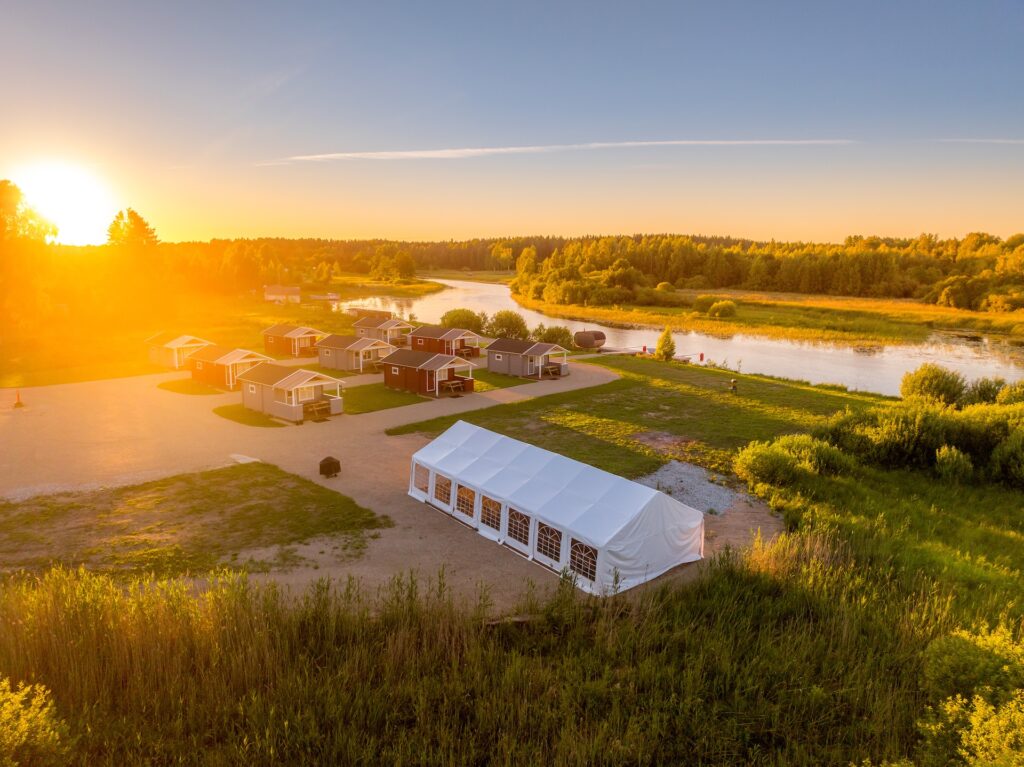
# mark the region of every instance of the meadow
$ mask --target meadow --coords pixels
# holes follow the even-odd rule
[[[1024,531],[1019,491],[992,482],[947,483],[930,472],[857,465],[848,472],[753,488],[787,520],[788,534],[710,559],[694,582],[647,587],[606,599],[586,598],[566,580],[553,598],[526,595],[510,616],[495,614],[483,589],[475,601],[457,603],[448,591],[442,563],[432,578],[403,573],[378,594],[366,594],[356,583],[319,583],[296,600],[236,574],[223,575],[197,595],[181,581],[57,569],[7,578],[0,592],[0,677],[38,685],[36,709],[22,706],[24,731],[38,734],[28,747],[81,764],[160,762],[219,764],[415,763],[424,764],[849,764],[950,765],[1017,764],[1021,746],[1011,701],[1024,680],[1022,630]],[[896,408],[898,401],[857,392],[637,358],[600,358],[623,378],[601,387],[467,413],[461,417],[628,476],[644,474],[673,457],[725,472],[750,441],[824,430],[835,412]],[[455,419],[428,420],[396,431],[436,434]],[[979,690],[1004,708],[983,709]]]
[[[51,319],[30,331],[4,337],[0,365],[0,388],[44,385],[165,372],[148,361],[145,340],[161,331],[188,333],[226,346],[263,350],[262,330],[273,324],[287,322],[312,326],[327,332],[342,334],[351,332],[353,318],[346,313],[329,311],[324,304],[277,305],[254,295],[228,296],[207,293],[153,296],[121,295],[102,311],[86,315],[52,312]],[[420,280],[396,283],[371,280],[365,275],[345,275],[311,292],[335,291],[344,301],[379,295],[414,297],[444,289],[439,284]]]
[[[560,305],[512,294],[516,301],[526,308],[564,319],[599,322],[608,325],[666,327],[715,335],[749,334],[795,341],[817,341],[859,345],[876,345],[890,343],[921,343],[937,330],[1003,336],[1014,342],[1024,343],[1024,312],[992,313],[938,306],[907,299],[876,299],[719,289],[698,291],[678,290],[670,295],[676,305],[664,306],[636,305],[599,306]],[[737,310],[735,316],[715,318],[693,309],[692,302],[705,294],[736,302]]]

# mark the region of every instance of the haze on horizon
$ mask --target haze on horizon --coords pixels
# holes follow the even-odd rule
[[[0,126],[0,177],[18,182],[17,169],[54,161],[85,168],[104,181],[114,206],[137,208],[166,240],[267,236],[347,238],[448,239],[525,234],[705,233],[767,239],[840,241],[848,234],[960,236],[979,229],[1005,237],[1024,228],[1024,139],[1024,4],[989,2],[752,3],[746,2],[505,4],[356,4],[194,3],[166,4],[45,2],[5,6],[0,34],[0,64],[9,74]]]

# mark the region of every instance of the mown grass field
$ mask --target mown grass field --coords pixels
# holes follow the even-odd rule
[[[506,375],[489,371],[484,366],[473,371],[474,387],[474,392],[483,392],[498,389],[522,385],[534,382],[537,379],[532,379]]]
[[[264,571],[286,556],[288,547],[320,536],[336,536],[338,553],[358,551],[368,530],[390,526],[389,520],[362,507],[347,497],[266,464],[250,463],[125,487],[39,496],[17,502],[0,502],[0,562],[4,571],[28,570],[39,571],[55,565],[88,567],[92,571],[128,574],[151,572],[162,575],[203,574],[222,566]],[[255,548],[276,551],[269,559],[253,559],[244,553]]]
[[[459,280],[505,284],[511,282],[515,277],[515,271],[483,270],[432,269],[434,270],[422,270],[417,273],[417,277],[424,280],[437,279]]]
[[[273,418],[266,414],[248,408],[240,403],[216,407],[212,410],[216,415],[243,425],[261,428],[278,428],[286,426],[284,422]]]
[[[205,395],[214,395],[226,393],[225,391],[196,380],[189,378],[176,379],[162,382],[157,384],[157,388],[167,391],[179,394],[204,396]]]
[[[44,385],[163,372],[148,361],[145,339],[163,331],[187,333],[227,346],[263,351],[262,330],[275,323],[288,322],[315,327],[326,332],[342,334],[351,332],[353,318],[349,314],[329,311],[324,305],[279,305],[263,301],[261,296],[228,296],[200,294],[184,296],[164,296],[147,304],[141,297],[132,297],[117,320],[72,316],[49,322],[35,334],[3,337],[0,358],[0,388]],[[403,284],[373,281],[364,275],[345,275],[324,289],[338,293],[343,301],[378,295],[415,297],[442,290],[440,284],[418,280]]]
[[[355,415],[414,404],[429,401],[424,397],[413,393],[389,388],[383,383],[377,383],[348,388],[344,389],[344,414]]]
[[[798,341],[819,341],[851,344],[920,343],[936,330],[944,330],[1003,335],[1024,343],[1024,312],[1002,313],[976,312],[932,305],[910,300],[857,298],[764,293],[733,290],[707,290],[703,291],[677,291],[675,295],[686,298],[690,302],[699,295],[714,295],[737,302],[737,315],[727,318],[712,318],[687,306],[564,306],[513,296],[522,306],[557,317],[625,326],[642,325],[700,332],[715,335],[751,334]]]

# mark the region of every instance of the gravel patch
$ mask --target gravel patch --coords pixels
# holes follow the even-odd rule
[[[674,460],[669,462],[650,475],[636,480],[639,483],[662,491],[685,504],[704,513],[720,514],[740,500],[744,499],[745,495],[715,482],[716,475],[709,474],[703,467]]]

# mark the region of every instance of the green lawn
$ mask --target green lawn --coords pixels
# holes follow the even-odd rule
[[[422,279],[437,279],[460,280],[493,283],[510,283],[515,277],[515,271],[509,271],[439,269],[420,271],[417,276]]]
[[[491,390],[511,387],[536,382],[536,379],[524,378],[496,373],[489,371],[485,368],[481,368],[473,371],[474,387],[474,392],[483,392]]]
[[[167,381],[158,384],[156,388],[180,394],[193,395],[213,395],[226,393],[225,391],[195,380],[191,378],[186,378]]]
[[[270,428],[284,427],[285,424],[265,414],[250,409],[241,404],[233,404],[219,407],[213,409],[214,413],[229,420],[248,426]]]
[[[376,383],[344,389],[344,413],[353,415],[371,412],[423,402],[428,399],[413,393],[391,389],[387,387],[382,383]]]
[[[339,536],[332,546],[339,554],[357,552],[363,545],[366,531],[391,525],[390,520],[362,507],[347,497],[264,463],[250,463],[199,473],[182,475],[134,486],[41,496],[18,502],[0,502],[0,561],[4,570],[38,570],[57,564],[126,573],[153,572],[160,574],[203,573],[221,565],[259,571],[296,559],[289,547],[318,536]],[[254,558],[246,551],[270,549]]]
[[[814,387],[805,384],[721,371],[680,363],[665,363],[624,356],[607,356],[592,362],[618,371],[624,378],[595,388],[555,395],[400,427],[388,433],[439,433],[460,418],[587,462],[630,478],[649,473],[672,457],[698,463],[719,471],[729,471],[736,450],[754,439],[767,439],[776,435],[809,430],[827,416],[846,407],[863,408],[886,400],[880,396]],[[731,378],[739,378],[738,393],[729,392],[726,385]]]

